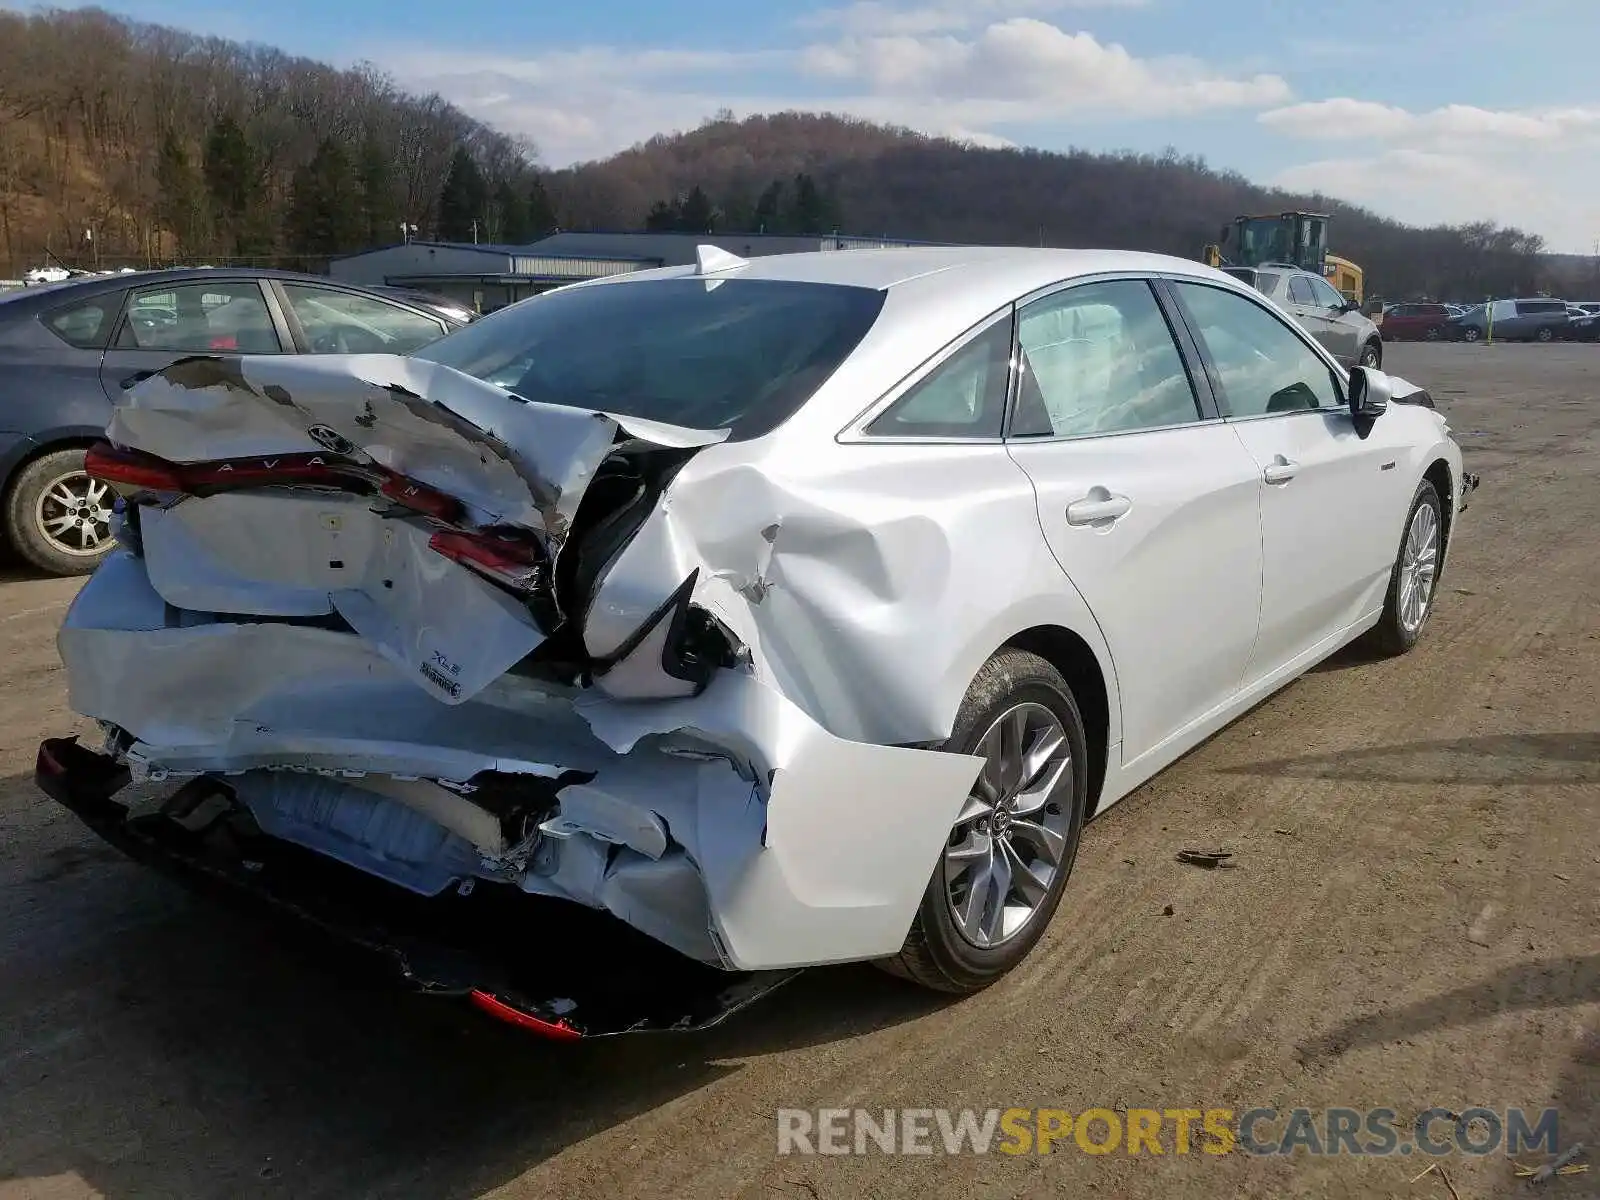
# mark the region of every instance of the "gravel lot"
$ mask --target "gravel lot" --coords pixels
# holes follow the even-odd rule
[[[1404,659],[1370,664],[1347,652],[1282,692],[1096,821],[1086,833],[1073,884],[1044,944],[1014,977],[965,1003],[930,998],[862,966],[813,972],[709,1034],[558,1046],[500,1027],[454,1005],[398,994],[341,972],[280,932],[208,906],[111,852],[30,786],[38,738],[72,727],[52,635],[76,584],[6,575],[0,586],[0,641],[10,672],[0,699],[0,1197],[686,1196],[923,1197],[934,1195],[1450,1196],[1419,1158],[1084,1155],[1069,1142],[1049,1156],[777,1157],[777,1107],[1264,1107],[1391,1106],[1406,1122],[1428,1107],[1559,1107],[1564,1139],[1600,1143],[1600,346],[1392,346],[1389,367],[1433,390],[1484,483],[1463,521],[1424,645]],[[1460,1198],[1526,1194],[1503,1155],[1442,1160]],[[1216,844],[1233,850],[1239,869],[1209,872],[1173,862],[1178,848]],[[1600,1175],[1557,1179],[1543,1195],[1600,1196]]]

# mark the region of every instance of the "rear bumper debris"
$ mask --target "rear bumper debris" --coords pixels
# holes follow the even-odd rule
[[[42,742],[36,764],[36,785],[120,851],[218,899],[310,927],[340,944],[363,951],[411,987],[427,994],[465,999],[491,1016],[553,1038],[601,1037],[631,1032],[696,1030],[713,1026],[790,979],[797,971],[732,972],[697,963],[609,916],[569,902],[485,887],[433,897],[418,897],[276,838],[250,835],[221,818],[199,830],[188,828],[165,810],[135,811],[112,798],[131,781],[128,768],[68,737]]]

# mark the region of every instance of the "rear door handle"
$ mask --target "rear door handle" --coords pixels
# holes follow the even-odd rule
[[[1128,496],[1111,494],[1107,489],[1096,487],[1085,497],[1069,505],[1066,510],[1066,519],[1069,525],[1078,526],[1107,524],[1120,518],[1131,510],[1132,502]]]
[[[1287,483],[1295,477],[1299,470],[1299,465],[1280,454],[1263,470],[1263,478],[1266,483],[1274,485]]]

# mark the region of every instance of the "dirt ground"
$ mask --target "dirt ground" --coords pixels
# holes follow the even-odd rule
[[[814,971],[710,1033],[562,1045],[515,1032],[458,1007],[346,978],[282,933],[210,907],[111,852],[30,786],[36,741],[72,726],[52,636],[75,584],[8,576],[0,588],[0,642],[8,668],[0,720],[0,1197],[715,1196],[873,1197],[1095,1195],[1490,1197],[1525,1194],[1504,1155],[1442,1159],[1449,1183],[1419,1158],[1087,1155],[1067,1143],[1048,1156],[778,1157],[778,1107],[1324,1108],[1390,1106],[1405,1124],[1428,1107],[1559,1108],[1563,1140],[1600,1145],[1600,346],[1394,346],[1390,368],[1433,389],[1483,483],[1462,523],[1425,642],[1410,657],[1372,664],[1349,652],[1298,681],[1092,824],[1071,887],[1043,945],[1012,978],[965,1002],[931,998],[863,966]],[[1210,872],[1174,862],[1179,848],[1227,846],[1239,868]],[[1553,1197],[1600,1195],[1600,1165],[1539,1189]]]

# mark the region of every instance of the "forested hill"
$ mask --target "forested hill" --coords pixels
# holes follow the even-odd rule
[[[28,15],[0,10],[0,278],[44,263],[47,250],[69,265],[234,260],[293,262],[400,240],[402,221],[417,225],[420,235],[472,238],[517,240],[542,234],[554,219],[541,211],[531,147],[474,120],[435,96],[412,96],[375,69],[343,71],[273,49],[196,36],[87,9]]]
[[[26,15],[0,9],[0,279],[54,260],[81,267],[236,261],[315,267],[332,255],[398,241],[405,225],[426,239],[522,242],[560,228],[847,232],[933,240],[1143,248],[1193,257],[1237,214],[1311,205],[1332,212],[1331,248],[1368,268],[1370,293],[1464,297],[1527,293],[1593,267],[1543,257],[1539,238],[1489,225],[1418,230],[1333,199],[1276,194],[1191,157],[980,148],[842,117],[799,113],[711,118],[695,131],[658,137],[602,161],[540,174],[532,145],[483,125],[434,95],[418,96],[375,69],[342,70],[265,47],[203,37],[82,9]]]
[[[702,222],[708,207],[719,226],[784,230],[837,223],[844,232],[935,240],[1149,249],[1194,258],[1235,215],[1307,207],[1331,213],[1330,249],[1367,267],[1370,289],[1395,297],[1417,293],[1469,296],[1521,294],[1549,281],[1540,238],[1489,224],[1418,229],[1331,198],[1278,193],[1174,151],[1161,156],[982,148],[847,118],[807,113],[782,113],[736,121],[724,115],[689,133],[659,137],[602,161],[554,173],[546,180],[561,219],[569,228],[633,228],[655,208],[657,222],[667,225],[687,206],[690,227]]]

